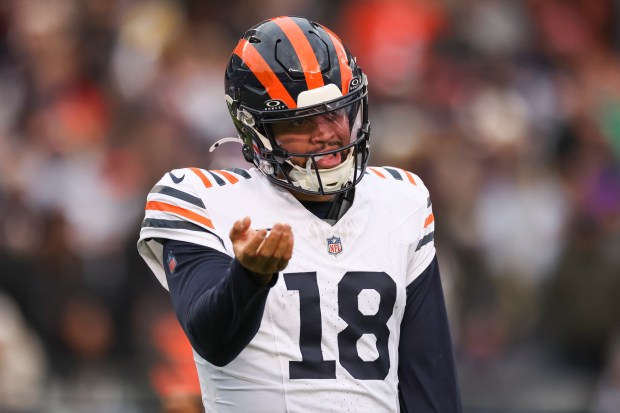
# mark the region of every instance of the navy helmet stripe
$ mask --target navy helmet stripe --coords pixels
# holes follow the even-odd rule
[[[274,72],[270,65],[272,59],[266,59],[254,45],[245,39],[241,39],[234,51],[235,55],[239,56],[246,65],[263,86],[272,99],[278,99],[282,101],[290,108],[297,108],[296,101],[282,83],[282,82]]]
[[[317,59],[317,55],[307,35],[307,29],[304,30],[300,27],[299,22],[289,17],[284,16],[273,19],[273,21],[284,33],[289,40],[294,50],[301,65],[301,70],[304,75],[308,89],[314,89],[325,85],[321,72],[321,68]]]
[[[349,93],[349,83],[352,78],[352,70],[349,64],[347,51],[338,36],[326,27],[322,26],[321,27],[328,35],[336,52],[336,59],[333,64],[335,65],[335,62],[338,62],[340,74],[341,86],[341,91],[344,96]],[[330,49],[330,56],[331,54],[331,47]]]

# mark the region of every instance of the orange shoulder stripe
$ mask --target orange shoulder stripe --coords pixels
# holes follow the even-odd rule
[[[206,188],[208,188],[212,187],[212,184],[202,171],[198,168],[194,167],[190,168],[189,169],[197,175],[201,180]]]
[[[233,175],[227,171],[221,170],[214,170],[211,172],[215,172],[222,175],[223,176],[232,184],[234,184],[238,182],[240,180]]]
[[[434,222],[434,215],[432,212],[430,215],[426,217],[424,224],[424,228],[427,228],[430,224]]]
[[[154,210],[168,212],[184,217],[191,220],[202,224],[210,228],[215,229],[211,220],[206,217],[180,207],[162,202],[156,201],[148,201],[145,206],[145,210]]]
[[[410,183],[417,186],[417,185],[414,179],[413,174],[405,170],[406,171],[404,171]]]
[[[244,39],[241,39],[233,52],[235,54],[241,58],[265,88],[272,99],[278,99],[282,101],[291,109],[297,108],[295,101],[288,92],[268,64],[254,47],[254,46]]]
[[[367,168],[370,170],[378,176],[385,179],[386,178],[385,175],[384,175],[379,171],[374,168],[370,167]]]
[[[324,86],[321,70],[314,51],[308,39],[300,27],[296,24],[294,20],[289,17],[279,17],[271,20],[281,28],[291,43],[298,57],[305,76],[306,82],[308,89],[313,89]]]

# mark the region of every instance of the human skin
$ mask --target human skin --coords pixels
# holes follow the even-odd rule
[[[276,223],[268,234],[265,229],[255,230],[251,228],[251,221],[248,216],[235,222],[230,232],[230,238],[232,242],[235,256],[242,266],[251,272],[251,277],[261,285],[269,285],[274,274],[285,269],[292,256],[294,242],[293,235],[290,225],[285,223]],[[276,139],[282,148],[291,153],[296,153],[300,154],[325,152],[343,147],[350,139],[349,123],[346,115],[336,114],[326,114],[284,122],[279,122],[272,125],[272,130]],[[346,154],[339,152],[334,154],[324,156],[316,162],[319,169],[333,168],[342,162]],[[334,195],[312,195],[290,190],[291,194],[299,200],[306,201],[330,201]],[[304,168],[308,158],[304,157],[293,157],[289,160],[294,164]]]

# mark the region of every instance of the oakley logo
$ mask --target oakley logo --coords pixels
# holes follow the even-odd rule
[[[168,173],[175,184],[178,184],[184,180],[185,175],[184,175],[179,178],[172,174],[172,172],[170,172]]]
[[[352,90],[360,86],[361,85],[361,81],[359,77],[354,77],[356,78],[351,79],[349,86],[349,90]]]
[[[265,105],[264,110],[279,110],[286,109],[286,105],[281,100],[273,99],[265,102]]]

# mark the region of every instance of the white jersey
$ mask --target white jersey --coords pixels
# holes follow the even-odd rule
[[[236,220],[249,215],[254,229],[270,228],[277,222],[291,224],[294,237],[293,257],[269,293],[259,330],[249,344],[234,360],[224,367],[214,366],[194,352],[206,412],[395,412],[399,411],[398,390],[398,351],[400,328],[406,300],[406,288],[431,262],[435,254],[433,239],[434,222],[428,192],[419,177],[401,169],[369,167],[367,174],[357,186],[353,205],[333,227],[306,210],[287,190],[274,185],[258,170],[209,171],[193,168],[175,170],[165,175],[149,194],[138,249],[163,286],[167,288],[160,239],[171,239],[201,244],[234,257],[229,231]]]

